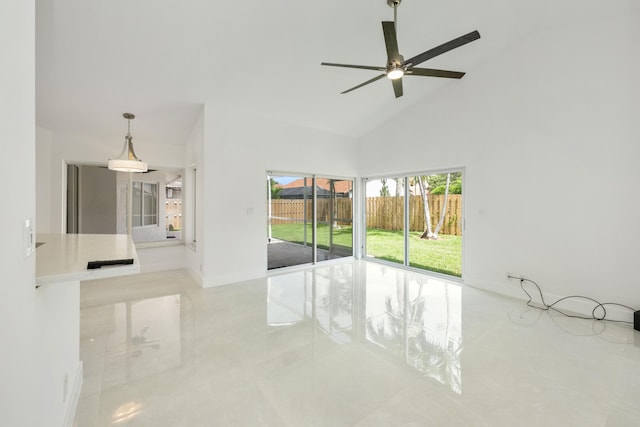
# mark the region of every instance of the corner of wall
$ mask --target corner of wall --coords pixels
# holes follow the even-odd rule
[[[72,427],[74,422],[77,409],[80,398],[83,381],[83,363],[80,359],[76,372],[75,376],[73,380],[73,385],[68,402],[66,408],[64,417],[62,427]]]
[[[250,271],[234,272],[234,273],[218,275],[210,275],[203,277],[201,285],[204,288],[218,287],[235,283],[265,278],[267,273],[263,270],[252,270]]]

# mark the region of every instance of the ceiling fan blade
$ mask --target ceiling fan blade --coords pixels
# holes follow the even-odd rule
[[[395,79],[391,80],[392,82],[395,95],[396,98],[403,96],[403,91],[402,78],[397,78],[399,79]]]
[[[341,92],[341,94],[345,94],[359,88],[374,82],[386,76],[386,74],[382,74],[380,75],[375,77],[367,81],[349,89],[345,91]]]
[[[349,68],[363,69],[379,71],[385,71],[386,69],[382,67],[370,66],[358,65],[342,64],[332,63],[328,63],[322,62],[321,65],[326,66],[342,67]]]
[[[388,63],[395,63],[402,64],[402,60],[399,53],[397,39],[396,34],[395,23],[390,21],[383,21],[382,24],[388,58]]]
[[[480,38],[480,34],[477,30],[457,38],[431,49],[405,61],[405,64],[411,66],[418,65],[425,61],[471,42]]]
[[[409,68],[405,74],[406,75],[438,77],[460,79],[465,75],[465,72],[452,71],[444,70],[433,69],[421,68]]]

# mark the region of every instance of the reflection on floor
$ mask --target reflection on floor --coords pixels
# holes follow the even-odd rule
[[[362,261],[355,261],[282,274],[259,280],[201,290],[185,271],[164,272],[82,283],[81,298],[81,357],[84,361],[85,377],[75,426],[400,426],[618,426],[637,425],[640,409],[636,398],[640,393],[640,352],[636,333],[629,326],[564,318],[529,309],[523,303],[416,273]]]
[[[268,270],[273,269],[312,263],[312,245],[308,246],[272,238],[268,245]],[[352,249],[344,247],[335,247],[333,251],[324,250],[319,248],[317,250],[317,261],[323,261],[347,257],[352,255]]]

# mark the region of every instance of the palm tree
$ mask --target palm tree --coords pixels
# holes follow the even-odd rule
[[[415,177],[417,180],[422,198],[424,209],[426,228],[421,236],[421,239],[438,240],[438,235],[444,223],[444,219],[445,215],[450,184],[450,173],[447,173],[443,207],[440,213],[440,217],[435,229],[436,230],[432,230],[431,218],[427,195],[429,187],[429,184],[426,176],[419,176]]]
[[[282,189],[279,185],[275,180],[274,178],[270,178],[270,185],[271,199],[279,199],[280,197],[279,195]]]

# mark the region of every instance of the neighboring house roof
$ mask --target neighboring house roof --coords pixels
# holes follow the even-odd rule
[[[353,184],[351,180],[334,180],[334,187],[336,193],[347,194],[352,190]],[[293,188],[302,188],[304,185],[304,178],[301,178],[284,185],[279,186],[284,189]],[[330,180],[325,178],[316,178],[316,186],[329,192],[330,188]],[[307,178],[307,185],[309,186],[312,182],[311,178]]]
[[[304,198],[305,194],[309,198],[312,196],[311,187],[301,187],[287,188],[282,188],[278,194],[279,199],[300,199]],[[316,186],[316,192],[318,197],[326,197],[330,196],[330,191],[324,189]]]

